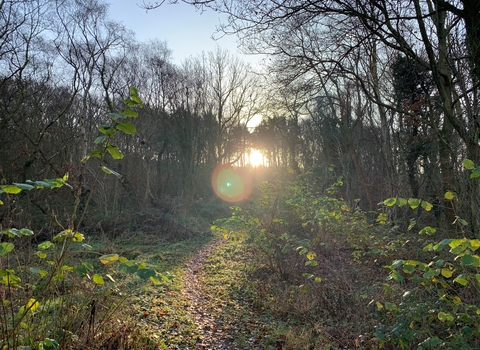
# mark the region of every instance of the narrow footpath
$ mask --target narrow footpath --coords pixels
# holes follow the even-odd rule
[[[215,316],[209,312],[210,296],[204,290],[200,277],[203,272],[203,268],[206,260],[215,248],[224,243],[223,241],[215,241],[201,249],[192,259],[185,268],[185,272],[183,276],[184,287],[183,294],[190,303],[189,310],[194,317],[196,325],[200,335],[197,341],[196,349],[213,350],[224,350],[233,348],[227,345],[228,341],[228,335],[223,333],[219,326]]]

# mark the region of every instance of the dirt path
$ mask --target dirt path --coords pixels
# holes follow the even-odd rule
[[[183,275],[184,288],[183,292],[185,297],[190,303],[189,310],[193,316],[200,335],[197,341],[196,349],[215,350],[220,350],[233,349],[227,343],[228,335],[222,332],[214,315],[212,315],[209,309],[210,298],[204,290],[201,280],[201,276],[203,272],[203,267],[206,260],[213,250],[223,243],[222,241],[215,241],[201,249],[188,264]]]

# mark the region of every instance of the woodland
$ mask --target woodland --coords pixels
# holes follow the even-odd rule
[[[181,1],[201,11],[217,11],[229,17],[218,29],[221,34],[237,36],[241,52],[263,57],[262,63],[255,67],[222,48],[174,63],[166,41],[139,42],[132,31],[109,18],[109,4],[101,0],[0,0],[0,349],[480,349],[480,179],[480,2],[476,0],[200,0],[167,0],[136,5],[153,12]]]

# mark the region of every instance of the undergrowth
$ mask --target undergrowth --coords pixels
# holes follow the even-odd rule
[[[262,344],[274,347],[279,342],[287,349],[331,349],[344,348],[367,349],[422,349],[439,348],[477,349],[480,334],[479,317],[480,258],[474,253],[480,246],[479,240],[444,238],[444,232],[419,222],[429,222],[430,203],[414,198],[386,199],[375,215],[351,208],[337,193],[342,184],[341,178],[323,194],[306,175],[296,181],[264,183],[260,197],[255,203],[232,208],[232,216],[215,222],[213,229],[228,238],[244,242],[250,270],[245,278],[249,283],[253,303],[260,314],[268,313],[270,322],[277,322],[268,336],[276,341],[269,343],[262,337]],[[388,213],[394,205],[414,211],[413,219],[403,225],[391,221]],[[447,191],[445,198],[453,202],[455,195]],[[457,218],[457,225],[467,224],[463,219]]]

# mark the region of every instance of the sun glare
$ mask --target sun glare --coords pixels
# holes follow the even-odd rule
[[[249,160],[249,164],[253,166],[258,166],[263,164],[263,157],[262,153],[259,150],[253,149],[250,151]]]

